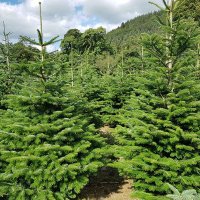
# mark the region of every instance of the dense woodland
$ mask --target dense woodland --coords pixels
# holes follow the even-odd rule
[[[3,39],[0,44],[0,200],[56,200],[77,199],[77,196],[88,183],[91,176],[95,175],[100,168],[107,166],[115,168],[119,171],[120,175],[133,180],[133,198],[144,200],[176,199],[199,200],[200,184],[200,29],[200,2],[196,0],[172,0],[168,2],[164,1],[164,8],[157,5],[162,11],[138,17],[125,23],[107,34],[105,28],[89,29],[84,32],[74,29],[67,30],[60,44],[61,51],[47,53],[46,47],[60,41],[57,36],[47,41],[43,37],[42,25],[38,31],[38,37],[37,41],[26,36],[21,36],[18,43],[13,44],[9,42],[10,34],[6,30],[6,23],[4,25]],[[101,134],[100,128],[106,126],[110,127],[111,133],[107,134]],[[172,185],[180,191],[189,190],[181,195]],[[171,189],[175,191],[174,195],[165,196],[171,193]],[[37,45],[40,50],[32,46]],[[42,20],[42,12],[40,18]]]

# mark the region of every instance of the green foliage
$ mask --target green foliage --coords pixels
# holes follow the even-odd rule
[[[38,60],[39,50],[31,46],[28,46],[26,45],[22,42],[18,42],[16,43],[11,45],[10,50],[10,54],[12,55],[11,57],[11,61],[14,63],[27,63],[29,62]]]
[[[134,179],[134,186],[136,190],[146,191],[147,193],[162,194],[166,193],[168,190],[164,183],[169,182],[174,184],[181,189],[188,186],[193,187],[198,189],[200,184],[199,167],[199,116],[199,109],[198,102],[195,95],[198,90],[199,86],[195,89],[196,82],[190,82],[182,84],[176,94],[169,93],[167,97],[163,98],[144,90],[136,90],[134,96],[133,94],[124,109],[120,112],[119,119],[120,126],[116,129],[116,142],[115,153],[116,157],[122,158],[112,166],[119,168],[122,173]],[[184,86],[188,84],[191,90]],[[191,97],[188,97],[188,93],[190,93]]]
[[[136,191],[130,196],[137,199],[139,198],[141,200],[168,200],[170,199],[164,196],[156,196],[152,194],[148,194],[141,191]]]
[[[140,37],[141,34],[144,33],[154,33],[159,31],[159,24],[156,19],[159,17],[163,18],[164,17],[163,12],[153,12],[155,13],[151,13],[144,15],[140,16],[126,22],[127,23],[122,23],[122,26],[118,27],[118,28],[111,31],[106,35],[107,40],[112,43],[112,45],[118,49],[121,49],[121,47],[126,46],[130,43],[130,40],[135,40],[135,38]]]
[[[80,40],[82,33],[77,29],[70,29],[64,36],[64,38],[61,43],[61,47],[63,52],[66,54],[70,54],[73,48],[74,51],[75,50],[79,51],[80,46],[81,44],[80,45]]]
[[[176,15],[176,17],[177,19],[182,18],[191,18],[191,17],[195,19],[195,21],[199,22],[200,18],[200,2],[197,0],[184,0],[180,5],[178,8]]]
[[[96,172],[99,167],[103,166],[106,159],[103,149],[105,143],[105,139],[98,135],[88,111],[86,109],[86,99],[79,95],[79,90],[74,90],[68,87],[66,79],[66,70],[62,64],[56,63],[47,58],[42,57],[41,61],[28,65],[23,75],[24,80],[16,94],[8,95],[2,103],[7,109],[0,110],[0,115],[1,119],[0,126],[0,167],[0,195],[5,199],[67,199],[74,199],[83,187],[87,184],[90,175]],[[39,43],[27,37],[23,37],[26,41],[37,44],[43,47],[55,42],[56,38],[54,38],[45,44],[39,31],[38,30]],[[41,56],[47,54],[43,48],[41,50]]]
[[[194,45],[198,35],[199,31],[195,22],[183,20],[175,23],[170,12],[168,23],[163,27],[164,32],[163,36],[153,35],[147,35],[142,39],[146,54],[149,58],[145,59],[146,70],[137,77],[133,93],[127,101],[119,113],[118,118],[118,125],[115,131],[115,138],[116,142],[115,151],[115,155],[119,160],[110,165],[116,167],[125,175],[134,179],[134,188],[136,189],[138,197],[145,199],[163,199],[159,196],[168,193],[168,188],[165,183],[168,182],[174,185],[181,190],[187,187],[193,188],[199,190],[200,185],[199,162],[200,158],[199,153],[200,135],[199,137],[200,117],[200,110],[199,103],[200,97],[198,91],[200,87],[199,82],[193,74],[198,70],[193,66],[188,64],[188,58],[192,52],[191,49]]]
[[[104,140],[100,136],[96,135],[94,126],[90,123],[90,119],[80,113],[80,111],[84,105],[82,101],[69,98],[60,94],[56,97],[51,91],[42,95],[42,91],[35,94],[24,91],[26,94],[21,94],[17,96],[11,96],[5,102],[10,109],[1,113],[2,120],[0,125],[1,129],[1,165],[4,165],[1,169],[1,181],[9,184],[1,186],[3,196],[8,197],[8,199],[14,199],[18,198],[25,199],[39,199],[43,197],[49,199],[70,199],[74,198],[88,181],[89,175],[97,171],[98,168],[103,165],[102,160],[102,154],[100,148],[104,144]],[[53,85],[49,82],[51,89]]]
[[[40,30],[37,29],[38,37],[38,41],[37,41],[34,39],[32,39],[26,36],[21,36],[21,40],[27,42],[28,42],[33,45],[41,46],[45,47],[52,44],[57,42],[61,40],[58,40],[58,37],[60,36],[56,36],[52,38],[48,41],[44,42],[46,41],[43,41],[43,37]]]
[[[123,105],[124,104],[126,99],[129,95],[133,89],[133,84],[131,83],[132,79],[128,76],[123,76],[125,77],[110,75],[106,75],[102,77],[95,78],[89,83],[84,86],[84,93],[88,100],[88,107],[94,115],[95,117],[93,118],[97,119],[98,123],[97,125],[109,124],[113,126],[115,125],[115,116],[118,111]]]
[[[94,52],[95,54],[99,54],[103,52],[110,52],[111,54],[112,50],[111,48],[107,43],[105,38],[106,32],[106,30],[104,28],[100,27],[96,29],[89,29],[84,32],[82,36],[83,43],[81,44],[83,45],[82,47],[84,51]]]
[[[82,189],[88,182],[90,176],[95,174],[100,167],[107,165],[117,168],[122,175],[134,179],[134,191],[133,196],[145,200],[170,199],[164,196],[170,191],[167,183],[173,184],[180,192],[185,188],[194,188],[198,193],[200,186],[200,134],[200,97],[199,70],[196,64],[196,44],[199,40],[199,29],[194,19],[184,19],[178,15],[181,9],[185,9],[188,4],[177,4],[175,0],[172,6],[165,4],[167,10],[142,16],[122,24],[121,27],[107,34],[104,28],[89,29],[82,33],[77,29],[71,29],[65,35],[61,43],[62,51],[50,54],[46,53],[46,47],[58,41],[58,36],[45,42],[41,30],[37,30],[39,40],[34,40],[28,37],[20,38],[27,43],[20,43],[1,45],[0,60],[0,97],[1,101],[0,116],[0,198],[8,200],[21,199],[75,199]],[[112,127],[112,135],[101,135],[98,129],[105,125]],[[170,186],[175,192],[174,197],[192,195],[194,190],[185,191],[181,194],[174,188]],[[8,53],[5,49],[9,47],[10,66],[6,60]],[[26,44],[40,46],[41,52]]]
[[[65,34],[64,38],[61,43],[61,46],[63,53],[68,54],[69,54],[73,51],[77,52],[82,54],[86,52],[89,53],[93,52],[96,56],[96,54],[100,54],[104,52],[108,52],[112,53],[112,49],[110,45],[107,42],[105,38],[106,34],[106,30],[104,28],[100,27],[96,29],[91,28],[82,33],[77,29],[71,29]]]

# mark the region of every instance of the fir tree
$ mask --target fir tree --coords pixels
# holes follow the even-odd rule
[[[193,71],[195,66],[185,64],[191,52],[189,49],[194,45],[195,39],[199,33],[197,26],[193,21],[182,20],[174,23],[173,16],[179,1],[172,1],[169,5],[165,2],[167,14],[167,23],[164,27],[164,32],[163,36],[154,35],[144,37],[144,49],[150,54],[149,59],[145,61],[149,68],[142,76],[138,77],[138,81],[135,85],[136,88],[127,103],[118,115],[120,124],[116,129],[115,137],[117,144],[123,148],[116,147],[115,154],[120,160],[112,165],[118,167],[122,173],[134,179],[134,186],[137,191],[134,196],[149,200],[161,199],[160,195],[164,195],[168,190],[167,182],[175,186],[182,191],[185,188],[194,188],[199,190],[200,184],[200,176],[199,172],[200,160],[199,150],[200,140],[200,109],[199,102],[200,98],[199,91],[200,85],[195,79]]]
[[[0,196],[4,199],[14,200],[15,199],[25,200],[30,199],[46,199],[50,200],[73,199],[87,183],[90,175],[95,173],[103,164],[106,158],[101,149],[106,144],[104,140],[97,132],[86,109],[86,101],[76,90],[72,90],[68,87],[65,75],[67,71],[62,64],[58,64],[53,62],[46,57],[45,47],[53,43],[58,39],[56,37],[44,43],[42,31],[38,29],[39,42],[23,36],[23,39],[41,47],[41,59],[39,62],[29,65],[26,70],[27,74],[26,78],[21,86],[21,90],[17,93],[12,95],[8,95],[2,104],[6,106],[8,110],[0,110],[0,115],[1,119],[0,126]]]
[[[9,37],[11,33],[6,31],[6,27],[4,21],[3,24],[3,43],[0,43],[0,70],[1,74],[0,79],[0,99],[2,99],[3,98],[5,94],[7,94],[11,92],[11,88],[13,83],[12,70],[11,64],[10,61],[10,44]]]

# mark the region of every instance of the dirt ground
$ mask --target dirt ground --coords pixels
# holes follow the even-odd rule
[[[130,197],[132,192],[132,182],[131,180],[127,180],[120,176],[119,175],[117,170],[112,168],[106,167],[102,167],[104,168],[100,169],[96,176],[90,178],[90,182],[89,183],[84,189],[80,195],[77,200],[134,200],[134,199]],[[108,138],[111,143],[112,141],[112,134],[111,136],[112,129],[109,125],[104,125],[103,127],[99,129],[100,134]]]
[[[132,191],[132,181],[130,180],[124,180],[123,178],[119,176],[118,172],[114,169],[110,168],[102,168],[99,172],[97,176],[93,177],[91,177],[90,182],[84,189],[78,199],[81,200],[134,200],[130,198]]]

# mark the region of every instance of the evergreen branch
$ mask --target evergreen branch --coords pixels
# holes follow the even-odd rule
[[[20,38],[22,41],[29,42],[31,44],[35,45],[40,46],[40,42],[39,44],[36,40],[29,38],[31,37],[24,36],[20,36]]]
[[[161,10],[165,11],[165,8],[163,8],[157,4],[153,2],[148,2],[151,4],[155,6]]]
[[[163,26],[165,26],[165,24],[161,19],[160,17],[156,15],[156,17],[158,21],[159,24]]]
[[[166,9],[169,10],[170,10],[170,8],[166,1],[167,0],[162,0],[164,5],[165,5]]]
[[[180,195],[180,192],[177,190],[179,189],[177,189],[172,185],[168,183],[167,184],[169,187],[174,193],[174,195]]]
[[[180,8],[183,4],[184,6],[185,0],[177,0],[174,2],[173,9],[176,10],[179,6]]]
[[[37,29],[38,37],[39,42],[40,46],[43,46],[43,37],[39,29]]]
[[[57,38],[60,36],[56,36],[54,37],[47,42],[44,43],[43,46],[47,46],[55,43],[61,41],[61,39],[57,40]]]

